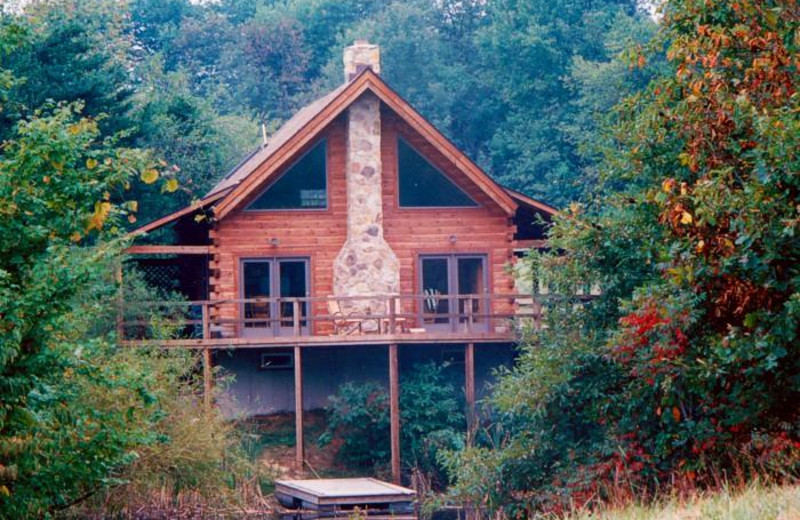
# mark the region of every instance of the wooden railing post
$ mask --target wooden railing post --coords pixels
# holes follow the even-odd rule
[[[394,296],[390,296],[388,300],[389,324],[389,334],[396,334],[396,301]]]
[[[473,314],[473,299],[470,295],[467,300],[467,332],[472,332],[473,328],[474,319]]]
[[[300,301],[296,298],[292,300],[293,318],[293,332],[295,337],[300,336]]]
[[[201,304],[202,330],[202,339],[210,339],[210,329],[209,312],[209,308],[208,303],[205,302]]]

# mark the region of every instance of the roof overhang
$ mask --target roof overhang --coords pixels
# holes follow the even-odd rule
[[[132,231],[126,235],[130,238],[135,238],[142,235],[171,223],[184,216],[205,208],[210,206],[224,197],[232,190],[227,189],[218,192],[177,211],[151,222]]]

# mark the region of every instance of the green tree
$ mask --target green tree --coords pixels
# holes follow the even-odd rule
[[[98,308],[94,296],[109,298],[115,284],[109,282],[111,260],[120,246],[109,240],[120,228],[120,219],[135,209],[132,203],[115,203],[116,195],[140,173],[150,182],[158,175],[143,152],[115,147],[112,140],[98,141],[99,131],[96,121],[77,115],[78,106],[64,105],[38,111],[31,119],[18,122],[14,136],[4,143],[0,167],[0,309],[0,469],[0,515],[7,517],[38,516],[66,506],[99,488],[113,482],[114,470],[132,461],[132,447],[153,440],[140,419],[156,411],[140,374],[123,366],[107,366],[100,361],[111,345],[102,337],[88,335]],[[126,406],[98,406],[102,395],[115,397]]]
[[[660,35],[654,48],[666,47],[670,70],[618,107],[611,140],[601,170],[602,185],[586,210],[575,205],[558,219],[551,236],[554,253],[532,256],[536,269],[562,297],[552,299],[548,312],[549,328],[531,335],[516,367],[503,377],[494,401],[507,441],[499,448],[477,447],[449,460],[458,481],[454,491],[460,498],[519,515],[603,498],[607,492],[639,498],[668,483],[685,480],[695,485],[712,484],[719,475],[790,477],[800,471],[800,360],[800,273],[798,149],[798,44],[795,34],[798,11],[793,1],[712,3],[695,0],[675,0],[666,4]],[[579,285],[598,282],[604,293],[590,303],[571,296]]]
[[[72,0],[59,0],[55,2],[31,4],[22,15],[8,15],[10,22],[25,29],[29,35],[21,45],[17,45],[3,58],[3,65],[19,80],[9,89],[7,105],[0,120],[0,139],[9,136],[17,119],[29,116],[48,100],[58,102],[82,102],[85,114],[98,118],[103,132],[109,135],[128,127],[127,113],[132,92],[129,72],[131,65],[128,55],[129,41],[124,35],[124,23],[115,7],[105,2],[79,2]]]
[[[653,22],[637,9],[638,2],[629,0],[613,0],[594,2],[572,1],[504,0],[487,4],[489,23],[477,33],[479,56],[484,68],[492,72],[491,86],[498,103],[490,140],[490,169],[501,182],[560,207],[581,197],[588,184],[583,172],[592,159],[584,156],[577,139],[588,142],[597,134],[594,122],[597,94],[590,89],[574,89],[585,77],[585,64],[590,63],[600,66],[613,62],[623,48],[646,42]],[[625,68],[599,71],[611,73],[604,79],[603,91],[613,96],[613,102],[619,101],[625,93],[634,91],[636,85],[625,78]]]

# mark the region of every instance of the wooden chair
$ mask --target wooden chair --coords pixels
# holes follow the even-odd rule
[[[349,335],[356,332],[360,334],[362,333],[362,320],[348,317],[341,309],[339,302],[336,300],[328,300],[328,311],[334,326],[334,333],[337,334]]]

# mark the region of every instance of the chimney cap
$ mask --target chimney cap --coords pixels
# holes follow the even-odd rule
[[[354,44],[345,48],[343,56],[345,80],[347,82],[351,81],[366,68],[370,68],[375,73],[380,74],[380,49],[378,45],[369,43],[366,39],[356,39]]]

